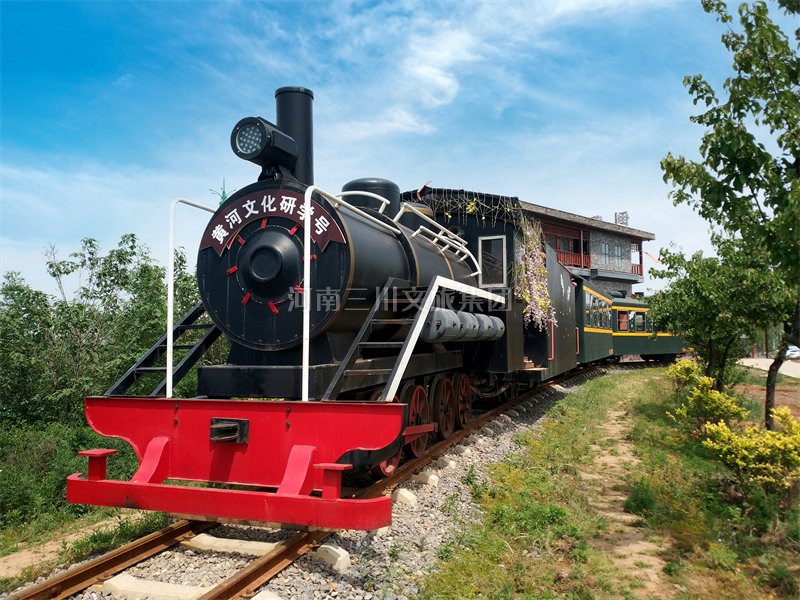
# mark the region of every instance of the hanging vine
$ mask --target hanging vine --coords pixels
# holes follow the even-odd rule
[[[422,198],[436,214],[442,214],[448,219],[453,219],[464,225],[471,216],[477,218],[480,224],[494,226],[499,219],[511,223],[518,235],[515,240],[516,256],[513,272],[515,297],[524,303],[523,318],[525,325],[532,325],[542,330],[551,323],[556,324],[555,309],[550,297],[547,284],[547,273],[541,226],[539,222],[523,212],[518,198],[459,190],[426,187]],[[418,199],[407,193],[404,200],[414,201]]]
[[[556,324],[555,309],[551,300],[547,284],[547,274],[545,254],[542,248],[542,232],[540,223],[530,218],[523,216],[522,221],[517,228],[520,234],[518,238],[517,257],[514,266],[514,293],[516,297],[524,302],[523,317],[525,325],[534,325],[541,331],[550,323]]]

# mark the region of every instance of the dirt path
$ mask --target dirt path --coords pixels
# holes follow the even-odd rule
[[[658,556],[668,548],[667,543],[647,529],[634,526],[641,518],[623,511],[627,496],[618,490],[624,486],[626,477],[640,462],[626,440],[629,424],[627,414],[623,411],[611,410],[603,426],[604,437],[600,445],[590,446],[596,456],[590,471],[581,471],[580,475],[588,484],[592,507],[609,521],[609,531],[592,542],[593,547],[609,556],[620,571],[642,584],[632,590],[635,597],[645,599],[658,598],[665,599],[672,598],[676,590],[666,579],[663,574],[664,561]]]
[[[14,553],[0,558],[0,577],[12,578],[20,576],[27,567],[35,567],[43,563],[57,561],[61,550],[65,545],[86,537],[95,531],[115,529],[123,518],[132,519],[142,518],[144,511],[126,511],[117,516],[104,520],[70,533],[55,533],[51,536],[51,540],[40,545],[25,547]]]

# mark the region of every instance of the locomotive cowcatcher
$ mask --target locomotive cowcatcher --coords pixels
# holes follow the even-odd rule
[[[613,340],[589,357],[579,347],[584,335],[582,303],[592,290],[558,263],[554,252],[546,246],[547,286],[553,308],[550,325],[541,329],[523,324],[524,303],[513,294],[519,224],[500,210],[491,222],[471,217],[455,223],[452,214],[431,210],[430,189],[403,193],[390,181],[370,177],[349,182],[335,195],[313,185],[312,91],[287,86],[276,91],[276,123],[255,116],[240,120],[230,134],[233,153],[262,167],[257,181],[232,194],[213,214],[200,241],[196,272],[201,300],[103,396],[85,398],[87,421],[99,434],[128,441],[139,459],[139,468],[129,481],[106,479],[106,461],[114,450],[87,449],[88,472],[67,478],[67,497],[70,502],[149,509],[204,518],[255,521],[299,527],[373,529],[391,523],[391,498],[356,498],[341,484],[344,471],[372,469],[386,476],[396,468],[404,454],[420,456],[432,440],[445,439],[470,420],[474,401],[489,403],[587,362],[613,357]],[[224,364],[204,364],[199,360],[222,335],[231,346]],[[197,390],[194,398],[172,398],[172,385],[191,371],[196,372]],[[154,372],[159,382],[148,395],[129,393]],[[489,196],[487,201],[514,207],[517,199]],[[183,353],[173,366],[172,352]]]

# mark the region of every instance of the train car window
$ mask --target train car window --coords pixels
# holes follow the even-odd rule
[[[645,317],[643,312],[637,312],[635,318],[635,331],[640,332],[645,332]]]
[[[645,316],[645,331],[648,332],[652,332],[653,330],[652,321],[650,317],[649,313],[645,313],[644,318]]]
[[[585,292],[584,311],[585,311],[584,324],[585,326],[589,326],[590,322],[591,304],[591,295],[587,292]]]
[[[618,311],[618,331],[628,331],[628,311]]]
[[[507,263],[506,254],[506,240],[504,236],[496,236],[492,237],[485,237],[479,238],[478,243],[479,256],[478,258],[481,268],[481,272],[479,285],[482,287],[504,287],[507,285],[506,276],[506,267]]]

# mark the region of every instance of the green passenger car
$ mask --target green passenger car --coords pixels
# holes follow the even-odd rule
[[[576,292],[576,318],[578,325],[578,346],[576,350],[579,363],[587,363],[612,358],[615,353],[612,332],[612,299],[592,289],[581,279],[577,279]]]
[[[680,338],[668,333],[654,332],[649,314],[650,308],[646,303],[636,298],[618,297],[614,296],[611,313],[613,330],[613,347],[615,356],[632,355],[640,355],[643,360],[671,360],[682,351],[682,342]]]

